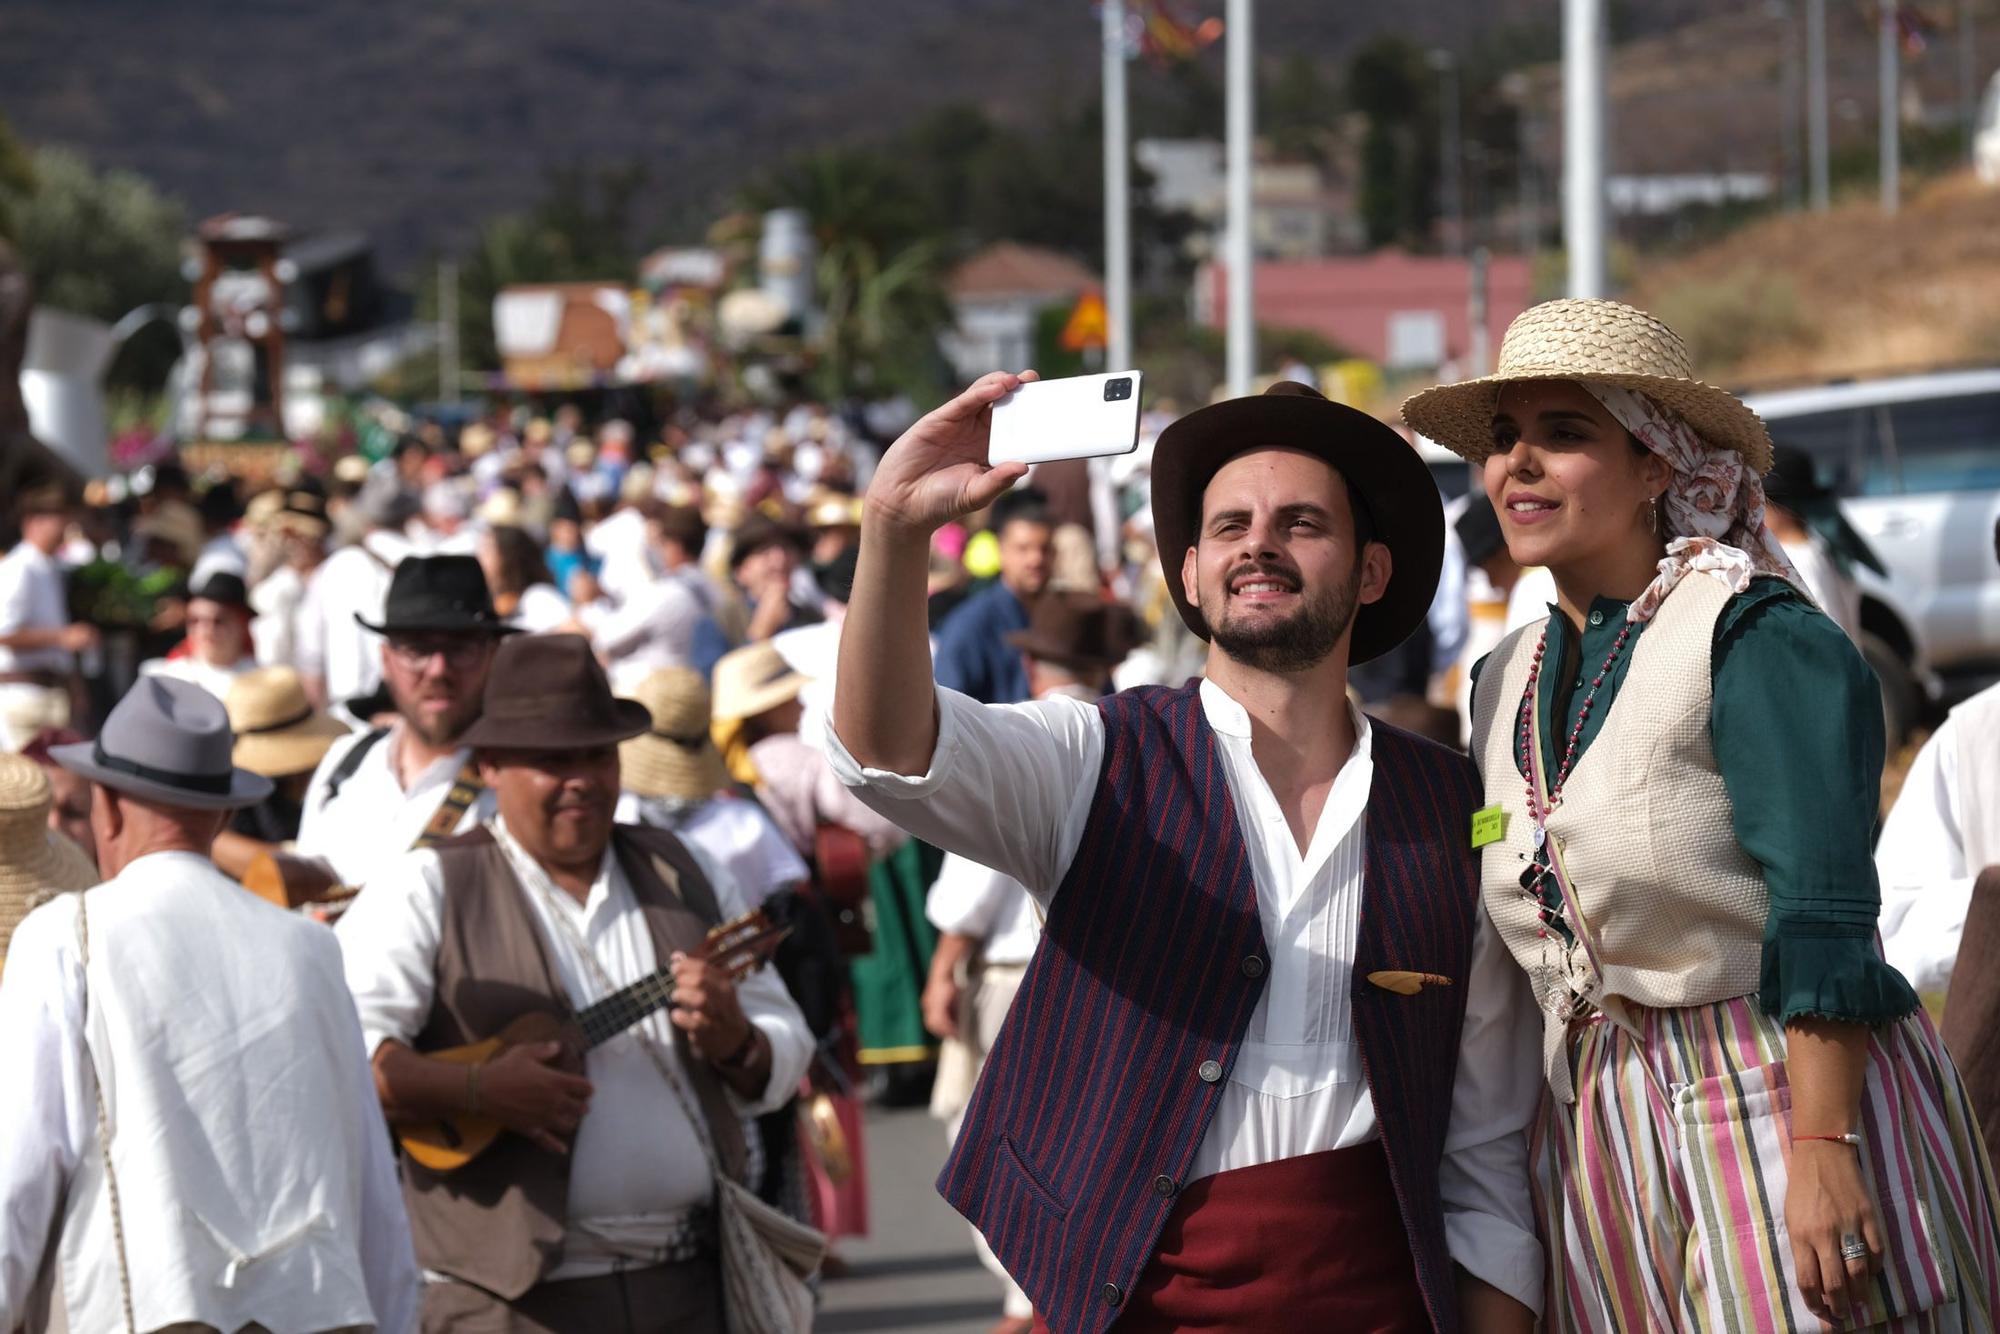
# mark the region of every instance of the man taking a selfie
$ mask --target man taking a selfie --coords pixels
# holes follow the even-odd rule
[[[1210,645],[1202,682],[1011,705],[982,705],[932,682],[922,614],[927,545],[935,528],[994,501],[1025,469],[986,463],[994,405],[1033,377],[994,373],[917,423],[886,453],[870,486],[828,744],[843,780],[911,833],[1019,879],[1046,913],[1046,928],[939,1182],[943,1193],[985,1236],[1050,1328],[1531,1329],[1543,1272],[1528,1194],[1525,1129],[1539,1098],[1535,1008],[1479,911],[1471,819],[1479,785],[1465,757],[1363,717],[1344,695],[1347,666],[1390,650],[1424,621],[1441,565],[1443,515],[1427,469],[1388,427],[1296,384],[1200,409],[1161,434],[1153,463],[1153,514],[1169,585],[1184,621]]]

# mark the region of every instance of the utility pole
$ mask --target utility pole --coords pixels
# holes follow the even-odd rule
[[[1227,297],[1227,384],[1232,397],[1249,394],[1256,364],[1253,288],[1254,275],[1252,198],[1254,109],[1254,36],[1252,28],[1253,0],[1229,0],[1226,12],[1226,120],[1227,224],[1226,264],[1229,287]]]
[[[460,396],[460,374],[458,266],[453,259],[440,260],[438,272],[438,328],[439,400],[446,403],[457,403]]]
[[[1473,248],[1470,256],[1468,295],[1468,345],[1466,374],[1470,379],[1488,374],[1490,363],[1489,310],[1489,275],[1490,253],[1484,245]]]
[[[1465,243],[1465,214],[1462,189],[1458,62],[1451,51],[1440,48],[1429,52],[1428,64],[1440,74],[1440,204],[1443,217],[1443,248],[1448,255],[1463,254]]]
[[[1827,74],[1826,63],[1825,0],[1806,0],[1807,129],[1811,208],[1824,213],[1830,206],[1830,185]]]
[[[1102,33],[1105,255],[1108,326],[1107,369],[1123,370],[1132,366],[1132,321],[1130,231],[1129,156],[1127,121],[1125,0],[1102,0]]]
[[[1881,208],[1886,215],[1893,216],[1899,211],[1900,195],[1900,81],[1898,0],[1882,0],[1878,32],[1880,164]]]
[[[1564,100],[1564,241],[1568,257],[1568,295],[1585,299],[1607,295],[1606,233],[1607,229],[1604,69],[1607,42],[1603,0],[1564,0],[1563,54]]]

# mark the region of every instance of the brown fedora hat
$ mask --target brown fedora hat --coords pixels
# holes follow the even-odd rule
[[[1136,618],[1124,604],[1108,603],[1094,595],[1050,592],[1034,599],[1029,606],[1030,621],[1028,629],[1006,633],[1004,640],[1033,658],[1062,666],[1081,669],[1117,667],[1141,640]]]
[[[1328,400],[1302,383],[1279,381],[1261,395],[1231,399],[1199,409],[1168,426],[1159,436],[1151,469],[1153,513],[1157,546],[1168,589],[1185,623],[1198,637],[1209,639],[1209,630],[1198,608],[1187,600],[1179,573],[1185,552],[1196,543],[1203,490],[1223,464],[1241,454],[1263,448],[1289,448],[1317,456],[1338,471],[1370,517],[1374,539],[1389,547],[1394,568],[1384,597],[1356,609],[1349,663],[1365,662],[1396,647],[1425,621],[1442,567],[1444,528],[1442,504],[1435,482],[1417,452],[1390,427],[1364,412]]]
[[[644,704],[616,698],[586,638],[569,634],[523,635],[504,641],[495,656],[487,680],[480,717],[461,739],[461,744],[477,748],[516,750],[586,749],[619,743],[651,730],[651,717]]]

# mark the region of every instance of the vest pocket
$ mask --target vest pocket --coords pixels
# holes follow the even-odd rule
[[[1015,1145],[1011,1136],[1003,1134],[999,1138],[994,1157],[995,1186],[1006,1194],[1020,1196],[1030,1201],[1058,1222],[1066,1220],[1069,1208],[1030,1166]]]
[[[1791,1239],[1784,1217],[1791,1101],[1785,1065],[1776,1063],[1674,1087],[1673,1107],[1677,1145],[1688,1188],[1695,1244],[1688,1280],[1720,1327],[1756,1327],[1760,1320],[1788,1311],[1794,1328],[1822,1328],[1799,1292]],[[1849,1326],[1864,1327],[1931,1309],[1948,1300],[1956,1285],[1947,1254],[1938,1246],[1932,1210],[1915,1175],[1925,1159],[1904,1133],[1903,1117],[1887,1110],[1880,1087],[1869,1087],[1862,1104],[1863,1177],[1876,1205],[1878,1230],[1885,1244],[1885,1264],[1849,1311]],[[1876,1162],[1915,1169],[1900,1181],[1879,1179]]]

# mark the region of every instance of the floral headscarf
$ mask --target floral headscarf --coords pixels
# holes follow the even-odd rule
[[[1605,384],[1584,382],[1581,386],[1601,403],[1643,446],[1669,463],[1674,477],[1660,501],[1665,531],[1672,534],[1654,580],[1629,607],[1626,618],[1633,623],[1649,620],[1683,577],[1694,572],[1714,578],[1737,594],[1746,590],[1755,574],[1779,576],[1803,590],[1800,578],[1781,547],[1764,526],[1765,499],[1761,480],[1737,451],[1709,446],[1687,423],[1638,391]]]

